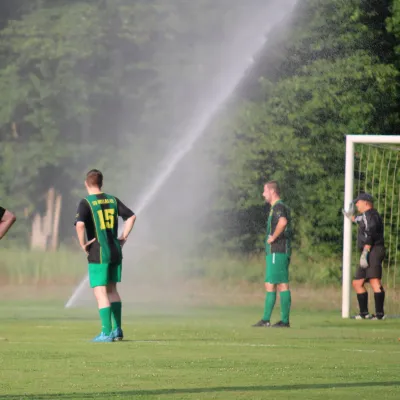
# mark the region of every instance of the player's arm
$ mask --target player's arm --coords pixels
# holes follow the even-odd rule
[[[355,206],[353,202],[351,202],[347,211],[343,208],[342,207],[342,212],[344,216],[345,217],[349,219],[349,220],[355,223],[357,223],[356,221],[356,217],[354,216],[355,210]]]
[[[14,223],[15,223],[16,219],[15,215],[9,211],[1,207],[0,208],[0,239],[2,239]]]
[[[372,217],[367,217],[367,222],[365,232],[365,239],[364,250],[368,251],[369,252],[374,242],[374,237],[375,239],[377,235],[378,237],[378,226],[381,222],[374,216]]]
[[[278,222],[273,233],[268,237],[267,243],[270,244],[274,242],[284,231],[288,223],[288,212],[285,206],[279,204],[275,206],[274,212],[277,218],[278,218]]]
[[[136,220],[136,216],[133,211],[126,206],[118,199],[116,199],[117,201],[118,211],[118,215],[121,216],[124,221],[124,227],[123,232],[120,238],[118,239],[123,243],[121,244],[125,243],[128,238],[129,235],[132,230]]]
[[[282,217],[279,218],[277,225],[273,234],[269,236],[268,241],[269,244],[274,242],[284,231],[288,223],[288,222],[287,218],[282,216]]]
[[[369,268],[369,254],[372,246],[374,242],[374,237],[378,236],[378,226],[380,223],[375,217],[371,217],[365,216],[366,220],[366,227],[364,232],[365,236],[365,240],[363,250],[360,257],[360,268]]]
[[[132,230],[136,220],[136,215],[133,215],[125,221],[124,226],[123,234],[122,235],[119,239],[123,241],[124,242],[126,241],[129,235]]]
[[[85,222],[90,216],[90,208],[86,200],[82,200],[79,204],[75,220],[75,224],[78,240],[81,247],[86,254],[88,254],[88,246],[96,240],[95,238],[88,242],[86,241],[85,228]]]
[[[342,208],[342,212],[344,216],[354,223],[357,224],[359,224],[360,223],[362,219],[362,215],[355,216],[354,214],[355,212],[355,207],[353,202],[351,202],[349,208],[347,212],[344,208]]]

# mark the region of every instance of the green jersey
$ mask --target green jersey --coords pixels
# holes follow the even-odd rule
[[[292,231],[290,210],[289,207],[284,204],[282,200],[277,200],[271,207],[267,223],[266,240],[268,239],[268,236],[273,235],[279,220],[282,217],[286,218],[287,224],[284,231],[277,237],[273,243],[269,244],[266,242],[266,254],[279,253],[285,253],[290,257],[291,253],[291,249]]]
[[[118,238],[118,217],[120,216],[125,220],[131,217],[134,213],[115,197],[105,193],[90,195],[80,201],[75,222],[84,222],[88,241],[97,238],[90,246],[88,259],[89,263],[105,264],[114,263],[120,263],[122,259],[122,253],[120,244]]]

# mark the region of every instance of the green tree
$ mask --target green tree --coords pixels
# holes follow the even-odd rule
[[[262,81],[263,94],[249,104],[245,104],[233,129],[227,129],[231,152],[224,156],[224,181],[228,183],[221,191],[222,202],[220,207],[230,210],[230,216],[245,214],[248,222],[236,225],[236,229],[226,231],[222,237],[230,243],[242,242],[245,252],[261,248],[263,232],[262,225],[265,217],[260,220],[262,202],[260,194],[265,180],[277,179],[283,183],[284,197],[293,208],[297,229],[297,243],[302,244],[317,245],[327,251],[336,251],[340,248],[342,219],[340,211],[343,197],[344,153],[344,139],[346,134],[390,133],[394,131],[399,116],[394,106],[397,102],[398,70],[390,62],[393,58],[392,40],[384,25],[387,8],[382,8],[381,4],[353,1],[308,1],[300,3],[293,19],[293,30],[286,38],[286,58],[281,64],[281,73],[272,82]],[[258,236],[249,227],[258,226]]]

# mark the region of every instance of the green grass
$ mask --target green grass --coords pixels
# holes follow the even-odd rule
[[[49,283],[57,283],[76,282],[86,271],[86,262],[83,252],[75,251],[64,249],[54,252],[30,251],[23,249],[14,248],[10,249],[5,248],[1,249],[0,266],[0,282],[17,285],[26,284]]]
[[[225,254],[207,258],[185,258],[180,254],[165,256],[164,252],[156,252],[147,257],[130,263],[129,256],[125,259],[125,266],[135,265],[135,269],[140,269],[140,274],[150,277],[156,277],[165,271],[170,275],[192,279],[207,279],[215,281],[236,283],[241,282],[254,283],[263,281],[265,273],[265,258],[263,254],[250,257],[241,257]],[[1,253],[0,266],[0,283],[14,284],[18,285],[43,283],[60,284],[75,282],[79,281],[86,271],[86,259],[80,249],[73,249],[63,248],[56,252],[29,251],[25,249],[11,248],[4,248]],[[302,253],[297,252],[292,256],[291,269],[291,282],[316,286],[340,284],[340,269],[341,261],[336,258],[325,257],[315,254],[307,253],[307,256]]]
[[[189,260],[183,267],[183,272],[190,276],[206,277],[221,282],[229,281],[234,282],[245,281],[251,283],[263,281],[265,274],[265,255],[262,253],[248,257],[240,257],[233,255],[225,254],[214,258],[196,259]],[[291,259],[290,278],[292,283],[301,284],[308,284],[316,287],[327,285],[340,284],[341,280],[341,260],[337,257],[327,257],[320,254],[307,253],[307,254],[295,251]]]
[[[400,398],[400,344],[397,340],[400,330],[400,320],[372,321],[341,320],[338,313],[312,313],[293,311],[291,329],[250,328],[250,324],[259,319],[261,307],[199,308],[182,308],[168,313],[125,306],[125,330],[126,340],[120,343],[100,344],[89,343],[88,339],[96,334],[99,326],[95,309],[64,310],[61,304],[31,303],[1,303],[0,309],[0,399],[14,400],[19,399],[69,399],[290,399],[396,399]]]
[[[124,262],[125,270],[130,269],[141,276],[145,276],[149,279],[154,279],[167,272],[168,276],[187,279],[204,279],[225,284],[252,283],[263,282],[265,274],[265,260],[264,253],[248,257],[229,254],[221,254],[207,257],[187,258],[179,254],[166,254],[160,250],[139,259],[131,260],[128,252]],[[86,261],[85,256],[80,249],[63,247],[58,252],[49,252],[31,251],[16,248],[2,249],[0,261],[0,283],[16,285],[30,284],[54,284],[77,283],[86,272]],[[340,255],[336,257],[328,257],[311,249],[310,251],[294,251],[291,261],[290,272],[291,284],[306,285],[310,287],[341,286],[341,260]],[[393,282],[400,280],[400,268],[388,270],[385,267],[383,281],[385,288],[393,288]],[[358,260],[353,260],[353,274]]]

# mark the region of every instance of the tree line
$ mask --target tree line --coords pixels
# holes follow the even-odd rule
[[[177,0],[173,2],[136,0],[72,1],[39,0],[35,1],[7,0],[0,5],[0,200],[11,208],[29,217],[40,205],[42,193],[52,184],[68,200],[63,208],[64,225],[74,212],[76,195],[84,173],[96,161],[96,166],[116,178],[109,186],[110,191],[118,188],[131,172],[129,179],[139,186],[144,183],[144,175],[134,167],[137,159],[150,168],[172,137],[168,127],[176,123],[189,110],[185,108],[186,91],[171,91],[174,82],[184,76],[189,85],[205,85],[213,65],[202,62],[210,50],[218,51],[218,39],[227,40],[233,28],[223,23],[246,11],[243,2]],[[219,122],[219,132],[209,140],[225,142],[210,157],[221,182],[213,195],[213,205],[209,210],[201,245],[248,253],[261,250],[266,216],[259,189],[266,180],[275,179],[281,182],[285,200],[294,210],[297,246],[304,249],[312,246],[322,252],[337,253],[341,245],[345,134],[395,134],[399,132],[400,0],[303,0],[298,3],[286,22],[275,27],[263,49],[256,57],[254,66],[238,89],[228,118]],[[14,235],[26,235],[28,228],[20,224]],[[196,65],[182,66],[183,60],[194,60]],[[172,108],[176,101],[183,105],[179,110]]]

